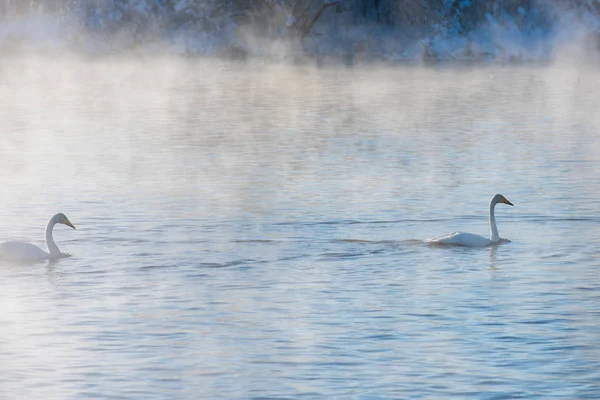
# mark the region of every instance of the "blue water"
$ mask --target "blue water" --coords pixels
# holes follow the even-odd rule
[[[600,117],[597,111],[600,75],[595,68],[576,66],[462,66],[320,69],[175,60],[109,61],[10,59],[0,62],[0,176],[2,184],[0,240],[23,239],[42,246],[45,223],[55,212],[64,212],[78,229],[57,226],[53,234],[61,250],[74,256],[54,262],[31,265],[3,264],[0,268],[0,399],[142,398],[146,399],[415,398],[499,399],[514,398],[600,398],[600,201]],[[493,248],[433,248],[421,240],[458,229],[488,235],[487,204],[494,193],[503,193],[516,207],[496,206],[499,234],[512,242]]]

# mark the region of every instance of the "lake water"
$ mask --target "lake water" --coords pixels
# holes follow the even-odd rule
[[[46,220],[63,211],[78,229],[58,225],[53,232],[60,249],[73,255],[53,263],[0,266],[0,398],[276,399],[291,398],[363,399],[398,398],[600,398],[600,142],[600,72],[595,65],[514,66],[462,65],[321,68],[164,59],[139,61],[14,58],[0,60],[0,240],[23,239],[42,246]],[[421,240],[458,229],[488,236],[488,200],[502,192],[516,207],[496,206],[499,234],[513,242],[493,248],[437,248],[424,245]]]

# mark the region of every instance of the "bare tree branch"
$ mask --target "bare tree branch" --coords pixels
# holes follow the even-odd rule
[[[334,1],[334,2],[323,4],[321,8],[315,15],[311,22],[306,26],[304,28],[301,35],[301,39],[304,39],[310,32],[313,26],[327,9],[333,6],[336,6],[342,2],[338,1]]]

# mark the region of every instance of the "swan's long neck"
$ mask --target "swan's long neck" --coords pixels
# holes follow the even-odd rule
[[[49,253],[52,256],[60,255],[60,251],[53,238],[53,229],[57,222],[55,217],[54,217],[50,219],[46,228],[45,234],[45,238]]]
[[[496,202],[492,201],[490,203],[489,217],[490,227],[490,238],[491,242],[496,242],[500,240],[497,227],[496,224],[494,211],[495,209]]]

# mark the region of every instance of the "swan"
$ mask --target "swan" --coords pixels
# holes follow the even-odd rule
[[[75,227],[63,213],[58,213],[50,219],[46,227],[45,236],[48,252],[30,243],[16,241],[0,243],[0,260],[13,261],[30,261],[55,260],[63,256],[53,238],[52,232],[55,225],[59,223],[63,224],[75,229]]]
[[[491,236],[489,239],[482,236],[470,233],[460,232],[456,232],[439,236],[434,238],[428,239],[424,242],[431,244],[464,246],[469,247],[484,247],[503,242],[510,242],[509,240],[500,238],[498,232],[495,219],[494,211],[496,204],[501,203],[512,206],[514,205],[501,194],[496,194],[490,201],[489,212],[490,232]]]

